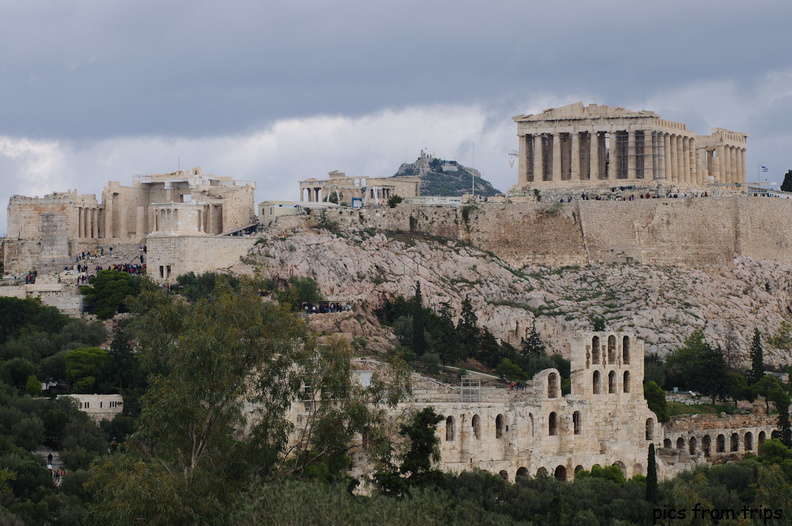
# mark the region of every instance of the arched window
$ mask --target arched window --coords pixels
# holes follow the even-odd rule
[[[645,439],[648,440],[653,440],[654,438],[654,421],[651,417],[646,420],[645,427]]]
[[[766,435],[765,431],[761,431],[758,436],[758,446],[760,449],[763,443],[764,443],[766,439]]]
[[[517,470],[516,475],[517,477],[521,477],[525,478],[529,477],[529,474],[527,468],[523,467],[521,467]]]
[[[611,370],[608,376],[608,394],[612,394],[617,392],[615,378],[615,372]]]
[[[737,452],[739,448],[739,438],[737,433],[733,433],[731,436],[730,441],[730,451],[733,452]]]
[[[622,351],[623,356],[622,361],[623,364],[630,364],[630,340],[628,336],[623,336]]]
[[[567,479],[567,472],[565,466],[561,465],[559,465],[556,469],[554,474],[556,479],[560,481],[566,481]]]
[[[676,445],[677,449],[682,450],[686,449],[685,448],[685,443],[684,438],[680,437],[681,438],[678,438]]]
[[[446,420],[446,441],[454,441],[455,437],[455,424],[454,419],[451,415]]]
[[[496,418],[496,438],[501,438],[503,434],[504,430],[504,418],[502,414],[498,414]]]
[[[664,438],[663,447],[666,448],[670,448],[672,447],[672,443],[670,439],[666,438],[665,440]]]
[[[593,394],[601,394],[601,376],[599,371],[594,371],[593,376]]]
[[[558,375],[555,373],[550,373],[548,376],[548,398],[556,398],[558,390]]]
[[[691,437],[689,441],[689,454],[692,455],[696,455],[697,449],[697,442],[695,437]]]
[[[600,364],[600,339],[597,335],[592,338],[592,364]]]
[[[753,435],[750,431],[745,434],[744,441],[744,447],[746,451],[752,451],[753,449]]]
[[[716,442],[716,452],[719,453],[724,453],[725,451],[725,439],[724,435],[721,434],[717,436]]]
[[[608,364],[612,364],[616,363],[616,337],[612,335],[608,337]]]
[[[581,434],[582,427],[581,414],[578,410],[573,413],[573,432],[575,436]]]
[[[472,425],[474,437],[479,440],[481,436],[481,431],[480,418],[478,415],[474,415],[472,419]]]
[[[705,457],[710,457],[711,453],[711,437],[708,435],[706,435],[702,438],[702,442],[701,447]]]
[[[555,436],[558,434],[557,423],[557,416],[555,412],[551,412],[549,416],[549,435],[551,436]]]
[[[629,393],[630,391],[630,373],[629,371],[625,371],[623,375],[623,392],[625,393]]]

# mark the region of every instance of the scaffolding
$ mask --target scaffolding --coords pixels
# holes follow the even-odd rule
[[[461,378],[460,391],[460,402],[471,402],[476,403],[481,401],[481,383],[480,378],[474,378],[468,375]]]

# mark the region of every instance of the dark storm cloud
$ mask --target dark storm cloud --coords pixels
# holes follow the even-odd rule
[[[780,171],[792,162],[784,148],[792,81],[792,52],[786,36],[792,5],[773,1],[577,1],[420,1],[382,2],[309,0],[280,2],[42,0],[0,3],[0,138],[1,202],[12,193],[34,194],[77,187],[81,192],[96,193],[109,178],[127,183],[131,173],[156,173],[199,164],[210,172],[258,181],[257,198],[296,198],[296,181],[340,168],[358,176],[391,175],[401,162],[414,160],[420,148],[429,147],[441,156],[472,162],[501,189],[509,188],[516,176],[507,163],[509,151],[517,148],[511,116],[578,101],[654,111],[666,119],[682,122],[701,135],[714,126],[749,133],[749,164],[761,161]]]

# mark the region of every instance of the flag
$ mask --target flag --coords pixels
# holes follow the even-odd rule
[[[761,171],[765,173],[769,171],[767,167],[763,165],[761,165]]]

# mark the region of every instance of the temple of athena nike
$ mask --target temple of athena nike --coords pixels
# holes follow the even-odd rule
[[[701,190],[713,185],[738,187],[746,182],[746,134],[717,128],[709,135],[696,135],[683,124],[662,119],[650,110],[630,111],[625,109],[579,102],[564,107],[548,109],[539,114],[515,115],[519,140],[519,182],[512,190],[521,191],[535,189],[579,189],[628,185],[643,186],[672,186],[680,189]]]

